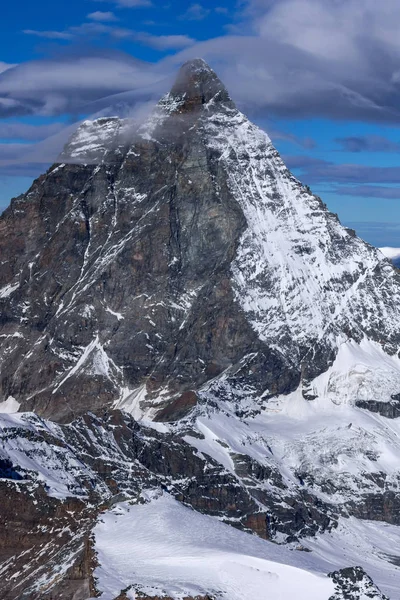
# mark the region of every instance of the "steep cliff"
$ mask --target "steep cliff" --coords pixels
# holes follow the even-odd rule
[[[104,598],[219,598],[251,600],[259,594],[257,567],[271,569],[270,593],[284,593],[271,582],[276,576],[283,586],[290,569],[297,569],[307,595],[313,580],[318,598],[397,598],[400,560],[394,547],[400,539],[400,357],[400,274],[383,255],[340,224],[336,216],[288,171],[268,137],[237,109],[217,75],[201,59],[184,64],[173,87],[143,122],[109,117],[82,123],[56,163],[0,216],[0,411],[13,415],[0,415],[0,492],[3,499],[3,536],[0,547],[1,591],[3,598],[60,598],[80,600],[104,592]],[[179,571],[168,588],[152,574],[134,570],[142,548],[134,533],[146,539],[163,565],[167,559],[158,534],[162,523],[173,543],[173,526],[163,508],[208,529],[207,552],[232,562],[228,544],[248,545],[239,561],[240,569],[254,573],[254,586],[246,590],[206,576],[211,565],[200,560],[197,584]],[[188,552],[202,552],[195,539],[183,537],[176,519],[176,563]],[[126,551],[135,558],[110,579],[109,567]],[[148,538],[139,526],[129,529],[130,513],[147,518]],[[114,521],[119,527],[121,549],[111,544]],[[111,538],[101,524],[110,523]]]

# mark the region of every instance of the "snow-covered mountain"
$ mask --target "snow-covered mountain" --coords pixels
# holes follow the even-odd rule
[[[184,64],[172,89],[144,122],[108,118],[85,122],[71,138],[58,162],[0,216],[0,400],[2,433],[0,451],[0,490],[6,500],[4,513],[5,541],[0,557],[4,598],[89,598],[101,592],[109,600],[140,597],[251,600],[269,589],[270,598],[314,598],[330,600],[400,597],[398,542],[400,521],[400,320],[400,273],[380,251],[359,239],[288,171],[268,137],[238,110],[217,76],[201,59]]]

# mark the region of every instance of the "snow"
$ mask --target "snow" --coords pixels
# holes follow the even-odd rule
[[[1,288],[0,289],[0,299],[9,297],[13,293],[19,288],[19,283],[14,283],[16,284],[9,284]]]
[[[314,558],[319,565],[321,560],[325,561],[326,569],[335,570],[341,568],[345,565],[361,565],[378,587],[393,600],[400,598],[400,527],[381,522],[363,521],[351,517],[347,519],[341,517],[337,528],[330,533],[326,533],[302,541],[303,545],[312,551]]]
[[[242,235],[232,269],[235,297],[260,339],[283,355],[288,364],[297,367],[312,359],[313,348],[320,346],[327,348],[326,371],[288,395],[269,398],[269,390],[232,389],[228,370],[199,390],[202,401],[182,427],[184,438],[201,456],[209,455],[244,486],[236,471],[237,456],[245,455],[281,476],[286,488],[280,491],[271,478],[247,482],[249,492],[271,492],[276,500],[298,499],[300,486],[345,515],[350,502],[360,502],[367,494],[383,495],[376,478],[382,476],[386,492],[398,493],[400,482],[400,419],[390,420],[356,407],[357,400],[387,402],[400,392],[400,362],[398,355],[400,294],[396,272],[384,257],[400,257],[400,248],[375,249],[355,237],[288,171],[267,136],[230,105],[219,111],[213,98],[207,105],[198,132],[204,143],[219,154],[220,167],[227,173],[229,187],[244,213],[248,227]],[[314,552],[310,555],[268,543],[187,509],[166,495],[158,497],[150,494],[146,505],[120,504],[104,514],[95,529],[96,548],[101,562],[95,573],[105,600],[116,597],[121,589],[132,583],[149,592],[164,591],[176,597],[218,591],[228,600],[250,600],[254,598],[323,600],[331,595],[334,586],[322,575],[337,568],[360,564],[393,599],[400,597],[399,570],[389,559],[400,545],[400,529],[390,525],[341,518],[337,529],[302,542]],[[61,428],[30,415],[1,414],[2,453],[22,468],[36,473],[50,495],[60,498],[87,493],[78,483],[85,468],[66,444],[49,448],[37,433],[43,430],[63,441]],[[117,207],[105,240],[97,244],[95,216],[89,222],[90,238],[79,279],[60,303],[57,317],[75,309],[81,295],[87,292],[133,239],[140,239],[148,215],[162,208],[162,192],[128,232],[120,234],[117,221],[118,201],[141,204],[147,197],[128,182],[117,181],[106,197]],[[144,384],[132,390],[123,379],[123,367],[116,366],[106,352],[107,342],[98,335],[87,346],[79,348],[75,356],[59,353],[70,365],[56,380],[54,392],[77,374],[109,378],[120,393],[114,405],[148,426],[168,391],[162,390],[150,401]],[[103,163],[109,149],[118,148],[131,124],[112,118],[83,123],[65,151],[69,161]],[[179,108],[184,99],[167,95],[136,133],[142,140],[153,141],[159,124]],[[194,287],[178,299],[165,298],[165,304],[175,312],[171,318],[182,328],[202,289]],[[10,397],[0,404],[0,412],[12,413],[20,409],[17,401]],[[179,433],[180,425],[150,424],[154,429]],[[18,287],[17,283],[0,288],[0,299],[10,296]],[[8,429],[36,433],[30,436],[7,435]],[[80,313],[88,319],[95,308],[86,304]],[[105,310],[119,321],[125,316],[104,305]],[[261,511],[268,510],[258,495],[254,493]],[[81,214],[71,212],[67,218],[83,219]],[[305,400],[303,387],[315,400]],[[134,144],[126,156],[136,155]],[[251,416],[237,417],[238,409]],[[142,310],[152,305],[147,297]],[[157,328],[148,312],[144,316]],[[143,294],[130,298],[132,303],[141,298]],[[218,387],[225,392],[219,400]],[[95,477],[87,468],[87,478]]]
[[[119,370],[113,362],[108,356],[101,343],[98,335],[84,348],[82,354],[73,366],[56,386],[53,391],[53,395],[62,387],[67,380],[80,371],[86,372],[87,374],[104,376],[112,381]]]
[[[333,582],[320,572],[314,572],[313,563],[308,554],[294,552],[235,529],[216,520],[185,507],[166,494],[160,495],[151,492],[147,494],[150,501],[141,505],[132,505],[127,502],[119,504],[101,516],[94,530],[95,548],[100,565],[95,569],[94,575],[103,600],[112,600],[124,589],[131,586],[150,595],[168,595],[176,599],[208,593],[219,594],[220,599],[233,600],[249,600],[266,597],[278,600],[328,600],[334,590]],[[130,597],[135,598],[133,588]]]
[[[236,298],[247,315],[249,321],[261,340],[265,341],[285,358],[288,363],[297,365],[313,360],[314,348],[323,345],[328,355],[330,348],[335,353],[342,342],[347,339],[347,331],[351,330],[354,337],[361,338],[374,332],[375,340],[379,334],[392,354],[397,349],[399,333],[397,307],[400,303],[400,290],[395,277],[395,271],[383,258],[381,252],[354,236],[351,231],[342,226],[335,215],[329,213],[319,198],[315,196],[289,172],[266,134],[235,109],[228,106],[204,118],[205,143],[219,154],[221,166],[226,172],[230,189],[243,210],[247,223],[232,268]]]
[[[0,456],[8,459],[24,471],[28,471],[30,480],[41,482],[46,486],[47,495],[61,500],[72,496],[85,497],[87,493],[78,482],[77,476],[82,474],[82,469],[89,480],[94,480],[94,475],[88,467],[84,467],[81,462],[74,454],[67,444],[63,443],[62,429],[57,425],[41,419],[32,413],[19,413],[17,414],[0,414],[0,433],[1,443]],[[48,436],[53,436],[61,443],[51,446],[41,437],[41,432]]]
[[[121,119],[117,117],[106,117],[97,119],[93,121],[89,120],[84,121],[72,136],[62,153],[60,159],[66,163],[101,164],[106,158],[107,154],[111,151],[116,151],[120,145],[122,145],[128,136],[130,131],[134,129],[135,125],[134,121],[130,119]]]
[[[400,258],[400,248],[386,247],[382,247],[378,249],[383,253],[385,257],[389,258],[391,260],[395,259]]]
[[[9,396],[5,401],[0,403],[0,413],[6,413],[8,414],[17,413],[19,409],[20,405],[20,404],[16,399],[11,396]]]
[[[310,390],[320,401],[315,403],[315,406],[321,407],[321,402],[330,401],[336,404],[349,403],[354,404],[358,399],[367,401],[374,400],[390,402],[391,396],[400,392],[400,360],[396,355],[390,356],[384,352],[380,344],[364,337],[359,345],[354,340],[348,339],[340,345],[336,358],[333,364],[325,373],[314,379],[310,386]]]
[[[124,318],[124,316],[120,313],[116,312],[112,310],[108,307],[104,310],[112,315],[116,317],[118,321],[123,320]]]
[[[193,418],[195,428],[202,436],[186,434],[184,439],[202,455],[209,455],[236,477],[234,460],[237,455],[246,455],[280,475],[287,488],[283,495],[299,493],[299,487],[306,485],[309,490],[323,501],[345,510],[347,505],[369,493],[381,496],[382,490],[375,478],[385,477],[385,489],[397,493],[400,482],[400,420],[385,418],[378,414],[355,407],[354,402],[358,399],[389,401],[391,392],[400,389],[400,366],[398,357],[388,357],[377,343],[365,340],[359,345],[350,340],[342,346],[332,367],[313,382],[312,391],[318,396],[312,401],[304,399],[301,387],[291,394],[273,399],[252,401],[253,414],[258,409],[259,413],[252,416],[237,418],[236,407],[243,408],[246,400],[237,400],[227,387],[226,394],[230,401],[221,401],[213,393],[213,386],[200,392],[203,401]],[[258,488],[269,491],[272,483],[266,480],[257,484]],[[207,399],[218,407],[214,410],[207,408]],[[275,486],[274,494],[280,494]],[[299,482],[300,475],[304,483]]]
[[[124,411],[132,415],[138,421],[142,421],[145,413],[140,404],[145,400],[147,391],[146,388],[146,384],[136,389],[132,390],[127,387],[123,387],[120,393],[120,397],[115,403],[114,408]]]

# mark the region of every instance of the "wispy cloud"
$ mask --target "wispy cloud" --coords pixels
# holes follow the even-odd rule
[[[250,0],[242,3],[247,9],[243,16],[244,21],[237,23],[238,35],[228,35],[195,43],[189,36],[179,35],[154,37],[147,33],[131,31],[104,21],[94,21],[60,31],[29,31],[33,35],[62,40],[77,39],[81,36],[109,35],[111,39],[132,39],[161,50],[177,50],[176,54],[163,60],[160,65],[170,75],[182,61],[201,55],[216,69],[240,107],[253,114],[283,116],[289,118],[321,117],[398,124],[400,120],[400,85],[398,79],[400,60],[400,13],[397,0],[385,0],[384,4],[369,0],[353,0],[329,2],[322,0]],[[149,0],[113,0],[116,8],[148,6]],[[188,6],[187,17],[202,17],[208,9],[199,2]]]
[[[27,29],[22,32],[26,34],[49,39],[62,40],[69,40],[73,38],[73,34],[69,32],[65,31],[53,31],[45,30],[43,31]]]
[[[210,9],[206,9],[205,7],[198,3],[193,3],[195,4],[191,4],[184,14],[179,17],[183,20],[195,20],[199,21],[204,19],[211,13]]]
[[[109,18],[109,14],[114,17],[113,13],[106,13],[98,12],[88,15],[93,21],[82,23],[81,25],[68,27],[65,31],[41,31],[25,30],[24,33],[50,39],[69,40],[85,36],[88,37],[108,36],[115,39],[125,39],[140,43],[159,50],[180,50],[191,46],[197,41],[186,35],[153,35],[146,32],[137,31],[107,23],[107,21],[118,20]]]
[[[163,35],[159,36],[151,35],[147,33],[134,33],[133,36],[135,40],[139,41],[148,46],[161,50],[175,49],[186,48],[195,44],[195,40],[185,35]]]
[[[378,247],[388,246],[395,247],[400,247],[400,223],[386,222],[373,222],[349,221],[344,224],[356,230],[357,235],[372,244]]]
[[[15,64],[10,64],[0,61],[0,73],[1,73],[7,70],[16,66]]]
[[[104,22],[115,22],[119,20],[113,12],[109,11],[104,12],[100,11],[96,11],[87,15],[87,18],[95,21]]]
[[[353,186],[342,186],[334,188],[334,192],[339,195],[367,198],[378,198],[387,199],[400,200],[400,187],[395,187],[375,186],[369,185],[357,185]]]
[[[152,6],[152,4],[151,0],[92,0],[95,2],[103,2],[112,3],[118,6],[118,7],[127,8],[134,8],[147,7]]]
[[[112,95],[135,90],[145,95],[154,94],[154,85],[164,80],[166,74],[155,66],[134,59],[124,53],[109,53],[100,55],[86,56],[68,55],[50,60],[39,60],[19,65],[0,74],[0,116],[7,116],[27,114],[46,115],[58,115],[64,113],[75,114],[89,109],[89,104]],[[164,89],[159,87],[160,93]]]
[[[400,142],[395,142],[383,136],[370,135],[368,136],[357,136],[338,138],[335,140],[341,147],[344,151],[357,153],[360,152],[400,152]]]
[[[400,166],[388,167],[373,167],[365,165],[349,164],[336,164],[322,159],[298,155],[288,156],[283,157],[285,161],[291,169],[296,169],[301,171],[301,179],[307,183],[360,184],[400,184]]]
[[[397,0],[387,0],[379,3],[372,0],[341,0],[329,2],[321,0],[251,0],[246,3],[248,11],[243,15],[244,22],[236,22],[236,35],[229,35],[199,43],[193,49],[175,57],[176,62],[195,56],[202,56],[216,68],[234,97],[246,109],[293,118],[322,117],[392,123],[400,123],[400,86],[397,78],[400,62],[400,13]]]
[[[311,149],[315,148],[317,144],[316,144],[315,140],[309,137],[300,137],[290,133],[277,129],[273,126],[267,126],[268,134],[273,141],[277,140],[281,140],[289,142],[294,144],[305,149]]]
[[[0,139],[13,140],[18,140],[35,141],[42,140],[57,133],[65,128],[65,123],[56,123],[58,122],[42,125],[33,125],[20,122],[13,122],[11,123],[2,121],[4,122],[0,122]]]

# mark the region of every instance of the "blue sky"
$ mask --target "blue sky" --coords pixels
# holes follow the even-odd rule
[[[223,79],[239,107],[268,132],[289,166],[299,178],[310,186],[346,224],[354,226],[359,234],[373,244],[400,246],[400,39],[400,6],[397,0],[334,0],[223,0],[194,2],[143,0],[71,0],[67,3],[30,2],[9,3],[0,23],[0,207],[5,207],[12,196],[26,191],[32,180],[56,160],[57,153],[77,122],[84,117],[130,110],[157,99],[169,86],[179,65],[189,57],[204,57]]]

